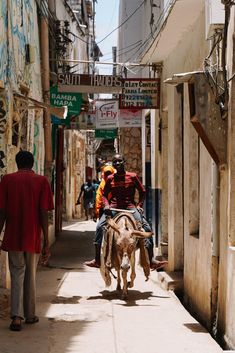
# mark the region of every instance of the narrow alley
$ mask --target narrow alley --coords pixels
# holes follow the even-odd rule
[[[93,256],[93,247],[92,243],[96,223],[89,221],[74,222],[63,225],[63,231],[51,248],[51,256],[48,267],[39,267],[37,281],[37,314],[41,320],[33,326],[24,324],[21,332],[11,332],[8,328],[10,322],[8,308],[0,316],[0,353],[106,353],[154,353],[158,352],[171,353],[175,352],[202,353],[218,353],[223,351],[204,328],[187,312],[173,292],[164,290],[160,286],[157,272],[151,272],[151,277],[149,281],[145,282],[143,273],[137,268],[137,276],[134,288],[129,290],[129,298],[125,301],[120,299],[113,283],[111,288],[105,288],[99,270],[85,267],[82,263]]]

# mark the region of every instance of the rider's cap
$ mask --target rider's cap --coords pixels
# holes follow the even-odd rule
[[[103,169],[102,170],[102,171],[104,174],[108,172],[110,172],[112,175],[115,171],[115,169],[110,165],[106,166],[105,165]]]

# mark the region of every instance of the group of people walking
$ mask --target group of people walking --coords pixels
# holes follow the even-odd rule
[[[5,224],[4,234],[0,243],[0,248],[8,253],[9,267],[11,279],[11,317],[10,330],[19,332],[22,328],[22,323],[31,324],[37,323],[39,319],[35,312],[36,298],[36,275],[37,265],[40,257],[41,263],[46,264],[50,255],[49,250],[48,227],[48,212],[54,209],[53,197],[50,185],[46,177],[37,174],[33,171],[34,159],[33,155],[27,151],[19,151],[16,156],[17,172],[5,175],[0,182],[0,235]],[[131,209],[136,220],[141,222],[143,229],[148,232],[152,230],[143,215],[143,206],[145,195],[145,190],[136,173],[132,173],[125,170],[125,159],[118,154],[113,157],[112,166],[108,165],[103,168],[101,182],[92,181],[89,177],[82,186],[76,204],[80,204],[82,196],[86,219],[98,219],[95,236],[95,259],[85,262],[86,266],[100,268],[100,251],[107,215],[114,216],[119,209]],[[148,252],[151,270],[158,270],[166,265],[166,261],[155,261],[153,251],[153,237],[146,239],[145,246]],[[139,196],[139,200],[135,202],[135,193],[137,189]]]

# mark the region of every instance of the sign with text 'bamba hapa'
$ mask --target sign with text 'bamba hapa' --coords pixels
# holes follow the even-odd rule
[[[122,78],[117,76],[109,75],[99,75],[77,74],[72,74],[69,73],[65,74],[58,74],[57,78],[58,80],[58,92],[70,92],[93,93],[117,93],[121,92],[122,88]]]
[[[57,86],[52,86],[54,87],[50,87],[50,102],[52,106],[57,107],[67,106],[68,110],[68,115],[79,115],[81,111],[82,98],[82,94],[80,93],[73,93],[69,92],[63,93],[58,92],[58,90]]]
[[[119,96],[119,109],[159,109],[160,105],[160,78],[153,79],[137,78],[132,79],[123,79],[123,86],[121,94]]]

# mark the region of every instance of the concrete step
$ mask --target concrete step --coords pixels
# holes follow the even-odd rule
[[[161,271],[162,272],[158,272],[158,280],[160,283],[162,288],[166,290],[171,290],[175,292],[182,292],[183,290],[183,275],[182,271],[169,272]]]

